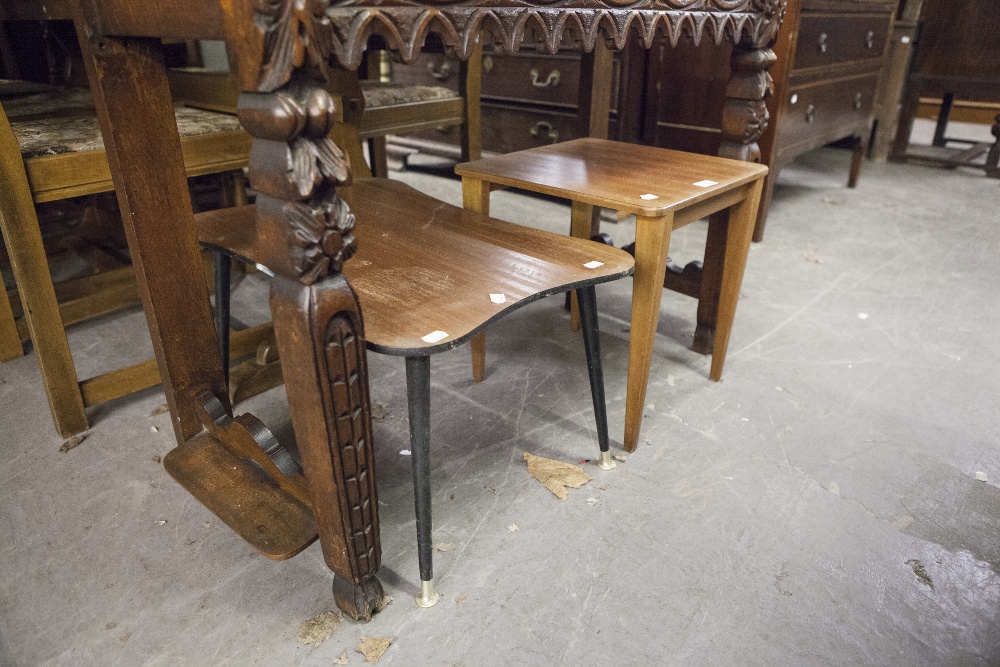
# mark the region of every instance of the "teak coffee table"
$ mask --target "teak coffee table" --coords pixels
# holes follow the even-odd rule
[[[635,267],[632,307],[624,444],[627,451],[634,451],[637,446],[650,369],[672,230],[728,209],[723,265],[718,293],[717,322],[713,346],[710,379],[720,380],[767,167],[754,163],[592,138],[585,138],[460,164],[455,170],[462,178],[464,206],[486,214],[491,190],[510,187],[571,199],[573,206],[571,235],[589,237],[591,205],[636,215]],[[484,347],[481,340],[474,348],[474,368],[481,368]]]

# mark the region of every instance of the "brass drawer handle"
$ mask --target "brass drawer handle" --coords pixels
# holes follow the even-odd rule
[[[826,33],[820,33],[818,41],[818,46],[820,53],[827,53],[827,43],[828,37]]]
[[[874,31],[868,31],[866,38],[866,45],[869,50],[873,49],[875,44],[875,35]]]
[[[488,73],[492,70],[494,66],[494,62],[491,56],[488,55],[483,57],[482,64],[482,69],[484,73]]]
[[[559,140],[559,132],[552,125],[552,124],[546,121],[538,121],[529,131],[530,135],[537,138],[541,134],[546,134],[550,143],[557,143]]]
[[[530,72],[530,76],[532,85],[537,88],[556,87],[559,85],[560,79],[560,73],[558,69],[555,69],[550,72],[544,81],[539,81],[540,74],[537,68],[533,68]]]
[[[853,106],[856,111],[860,111],[862,109],[863,93],[859,92],[855,94]]]
[[[815,105],[811,104],[807,107],[805,118],[807,123],[813,123],[815,119],[815,109],[816,111]]]
[[[427,71],[432,77],[438,80],[446,80],[451,74],[451,64],[446,61],[441,62],[440,66],[436,66],[434,62],[427,62]]]

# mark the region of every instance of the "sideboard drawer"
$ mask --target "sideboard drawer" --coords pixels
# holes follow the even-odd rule
[[[883,56],[892,15],[882,14],[804,14],[801,18],[794,65],[795,69],[810,68],[858,60],[879,59]]]
[[[577,138],[577,116],[575,112],[567,112],[541,111],[500,105],[484,104],[482,111],[482,147],[484,151],[507,153]]]
[[[780,125],[782,145],[791,145],[801,141],[816,140],[821,144],[839,138],[831,135],[848,127],[845,135],[853,132],[853,128],[863,124],[870,118],[873,107],[878,75],[872,74],[815,85],[793,88],[789,90]]]
[[[575,107],[578,102],[580,67],[579,57],[544,56],[537,54],[502,56],[489,54],[483,57],[482,82],[482,96],[492,99],[543,104],[570,107]]]
[[[393,62],[391,80],[395,83],[406,85],[439,86],[450,88],[457,91],[459,87],[460,75],[460,62],[442,53],[422,53],[409,66]]]

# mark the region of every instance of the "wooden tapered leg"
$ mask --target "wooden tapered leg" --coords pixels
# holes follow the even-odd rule
[[[624,444],[627,451],[634,451],[637,447],[661,302],[673,217],[670,215],[662,218],[649,218],[638,216],[636,222],[635,267],[633,290],[626,405]]]
[[[484,181],[463,176],[462,182],[463,188],[463,207],[469,210],[475,211],[484,215],[489,215],[491,185]],[[474,336],[471,342],[472,368],[474,382],[481,382],[485,377],[485,368],[486,342],[485,331]]]
[[[87,430],[88,422],[73,360],[48,266],[40,229],[16,137],[4,115],[0,114],[0,180],[4,185],[6,196],[0,198],[0,231],[7,243],[11,264],[55,426],[61,436],[69,436]],[[20,349],[20,341],[15,328],[13,340]],[[12,346],[10,341],[5,340],[4,349]]]
[[[593,235],[594,206],[574,201],[571,207],[571,236],[578,238],[590,239]],[[570,312],[570,327],[572,331],[580,331],[580,317],[579,306],[575,290],[571,293]]]
[[[739,298],[741,286],[763,186],[763,180],[758,180],[754,185],[748,198],[731,208],[726,232],[725,257],[723,263],[723,272],[718,304],[718,312],[712,356],[710,379],[714,381],[720,380],[724,364],[732,327]]]
[[[381,562],[378,509],[365,342],[356,295],[340,273],[309,286],[279,277],[272,280],[271,308],[293,426],[305,476],[311,496],[324,558],[334,575],[334,597],[339,608],[353,618],[368,620],[383,604],[384,592],[376,574]]]
[[[722,282],[727,240],[726,232],[729,210],[724,210],[714,214],[709,217],[705,251],[698,295],[697,322],[691,350],[703,354],[711,354],[713,347],[717,324],[719,294]]]

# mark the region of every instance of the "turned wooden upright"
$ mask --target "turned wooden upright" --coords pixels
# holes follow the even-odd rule
[[[620,50],[630,35],[650,47],[658,31],[675,43],[683,37],[736,43],[723,130],[723,154],[748,161],[759,158],[757,143],[766,121],[767,69],[773,58],[769,48],[780,23],[782,0],[642,0],[625,6],[615,0],[567,0],[557,6],[513,0],[467,0],[461,3],[366,0],[81,0],[77,26],[178,444],[178,470],[192,472],[185,485],[241,535],[272,558],[290,557],[318,532],[326,563],[335,574],[334,591],[338,606],[354,618],[368,618],[381,604],[379,527],[362,316],[354,292],[340,270],[354,252],[354,217],[335,189],[350,181],[350,170],[339,148],[327,136],[338,104],[323,89],[332,67],[358,68],[369,36],[377,35],[407,63],[415,57],[430,30],[463,59],[469,59],[485,30],[501,53],[515,52],[527,35],[537,35],[550,53],[569,42],[590,53],[599,41]],[[194,221],[158,38],[226,39],[239,95],[239,118],[254,140],[250,163],[251,185],[259,193],[257,229],[273,255],[267,263],[277,273],[271,303],[304,477],[299,475],[262,423],[251,415],[232,417],[212,319],[208,287],[201,269]],[[236,465],[238,474],[224,478],[232,497],[213,496],[202,475],[217,460]],[[264,522],[254,525],[245,504],[257,507]]]

